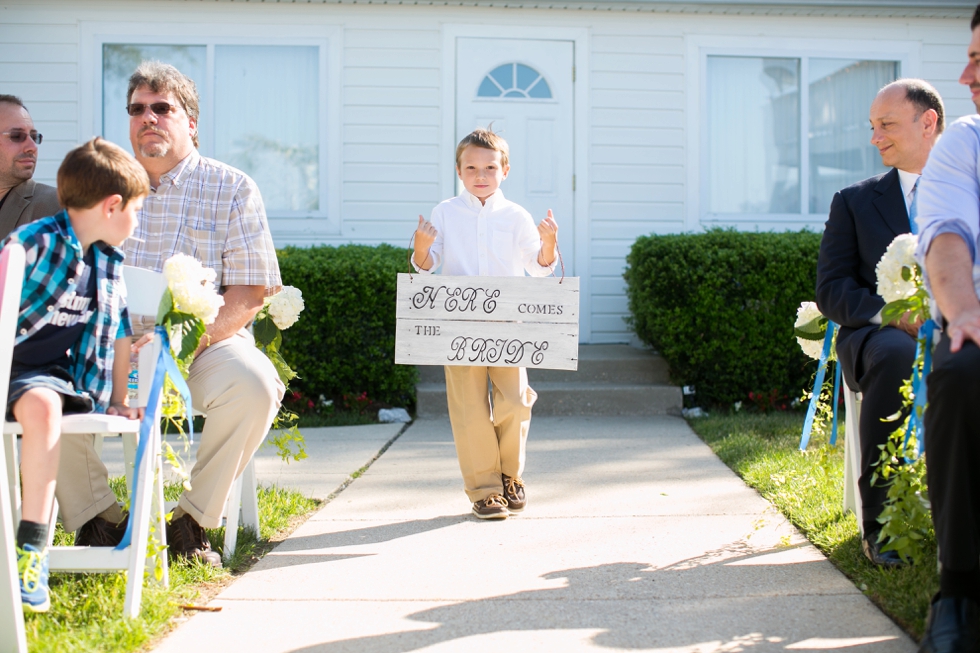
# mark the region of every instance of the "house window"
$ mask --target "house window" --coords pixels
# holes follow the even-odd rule
[[[201,101],[198,129],[201,152],[242,170],[251,176],[259,186],[269,215],[289,217],[322,215],[324,205],[321,163],[323,139],[320,121],[320,47],[315,45],[247,45],[221,44],[157,45],[122,43],[104,43],[102,47],[103,133],[107,139],[129,148],[129,120],[125,111],[128,78],[142,60],[154,59],[172,64],[196,82]]]
[[[526,65],[518,63],[508,63],[498,67],[488,73],[478,89],[477,96],[483,98],[552,99],[552,94],[548,83],[538,71]]]
[[[896,61],[864,60],[814,57],[708,56],[706,64],[706,144],[707,172],[704,181],[706,220],[729,221],[750,215],[825,216],[834,193],[841,188],[885,170],[877,150],[870,143],[868,109],[878,89],[897,78],[899,65]]]

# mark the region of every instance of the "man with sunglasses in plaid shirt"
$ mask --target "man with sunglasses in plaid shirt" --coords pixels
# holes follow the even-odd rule
[[[38,150],[42,137],[35,128],[31,117],[20,98],[12,95],[0,94],[0,239],[4,238],[16,228],[40,218],[54,215],[61,210],[56,189],[50,186],[35,182],[32,178],[36,169]]]
[[[278,263],[260,193],[254,181],[242,172],[198,153],[197,126],[200,102],[194,82],[170,65],[144,61],[130,77],[127,110],[130,116],[130,137],[136,158],[149,174],[151,191],[144,202],[135,236],[125,244],[127,264],[161,272],[165,261],[176,253],[189,254],[216,271],[225,302],[214,323],[208,326],[188,375],[194,408],[207,414],[196,461],[190,473],[191,489],[184,492],[166,532],[171,554],[221,567],[221,557],[212,550],[204,529],[220,527],[223,509],[235,481],[266,436],[285,390],[271,361],[257,348],[247,328],[267,297],[278,292],[282,286]],[[75,438],[63,444],[58,484],[71,499],[60,503],[65,530],[78,530],[75,544],[105,546],[117,545],[126,522],[108,486],[106,469],[94,452],[92,438]],[[134,332],[151,330],[156,316],[133,316]]]

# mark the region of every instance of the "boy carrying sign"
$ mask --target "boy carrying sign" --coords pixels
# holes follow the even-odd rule
[[[121,274],[124,255],[119,248],[137,226],[136,216],[149,189],[148,175],[133,157],[115,145],[98,137],[68,153],[57,174],[59,202],[67,209],[15,230],[2,244],[19,243],[26,252],[25,276],[14,347],[6,414],[22,424],[21,466],[23,505],[16,543],[23,610],[43,613],[49,610],[47,533],[58,471],[61,418],[64,413],[106,412],[136,418],[139,411],[128,407],[127,388],[131,329]]]
[[[506,199],[498,188],[509,172],[507,141],[488,129],[478,129],[461,140],[456,149],[456,171],[466,190],[436,206],[428,222],[420,215],[414,243],[413,266],[421,272],[430,272],[441,265],[443,275],[490,276],[550,276],[555,266],[558,227],[550,210],[536,229],[531,215],[522,207]],[[502,519],[524,510],[527,502],[522,474],[531,410],[537,396],[528,384],[525,368],[474,366],[445,366],[449,415],[466,494],[473,503],[472,512],[479,519]],[[493,399],[488,398],[488,377],[492,387]]]

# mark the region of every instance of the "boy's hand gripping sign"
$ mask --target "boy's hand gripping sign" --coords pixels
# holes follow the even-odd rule
[[[399,274],[397,285],[397,314],[395,360],[397,364],[519,367],[576,370],[578,358],[579,279],[575,277],[558,278],[419,275]]]

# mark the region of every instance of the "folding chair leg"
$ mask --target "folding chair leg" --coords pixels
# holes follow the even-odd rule
[[[258,489],[253,456],[243,472],[242,497],[241,501],[242,521],[244,526],[252,528],[257,537],[260,532],[260,524],[258,504]]]
[[[17,444],[17,435],[2,436],[6,465],[9,503],[12,519],[15,529],[20,521],[20,510],[21,504],[20,481]]]
[[[164,587],[169,587],[169,571],[166,532],[166,506],[163,491],[163,469],[162,455],[158,452],[155,468],[155,475],[152,512],[155,529],[154,540],[158,548],[157,556],[147,558],[147,567],[153,577],[151,565],[158,565],[163,572],[158,582]]]
[[[144,578],[144,572],[146,565],[150,512],[153,501],[155,474],[161,446],[159,428],[151,429],[147,446],[139,469],[135,471],[138,482],[137,497],[130,497],[131,509],[130,519],[134,520],[133,536],[130,545],[127,586],[123,612],[125,617],[134,618],[139,616]]]
[[[846,411],[844,489],[844,508],[845,514],[849,509],[856,517],[860,534],[863,538],[862,502],[858,482],[861,472],[861,451],[859,429],[859,419],[861,407],[861,401],[857,394],[849,389],[845,388],[845,407]]]
[[[138,442],[138,435],[131,433],[129,434],[122,434],[124,461],[124,466],[126,481],[126,487],[131,489],[132,485],[133,470],[135,463],[135,455]]]
[[[53,498],[51,511],[48,525],[47,546],[50,547],[53,545],[54,536],[59,512],[59,507],[57,498]]]
[[[8,483],[0,483],[0,650],[21,653],[26,653],[27,648],[17,569],[15,542],[16,537],[11,500]],[[0,439],[4,439],[4,447],[0,449],[0,468],[7,468],[8,480],[13,476],[10,472],[10,453],[5,451],[7,443],[16,440],[15,436],[4,437],[0,434]]]
[[[223,552],[223,559],[228,560],[233,556],[237,546],[238,530],[242,497],[242,487],[244,479],[244,472],[234,482],[225,507],[225,534]]]

